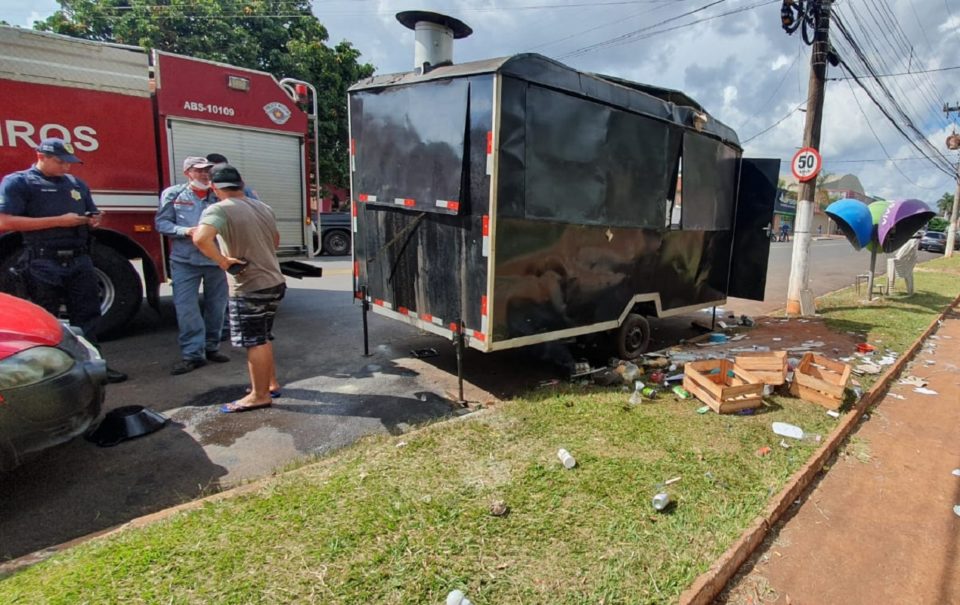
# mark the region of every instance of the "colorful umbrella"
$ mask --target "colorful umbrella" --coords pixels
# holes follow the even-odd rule
[[[856,199],[845,198],[832,203],[825,209],[825,213],[836,223],[841,231],[857,251],[870,244],[873,230],[873,219],[867,205]]]
[[[896,250],[912,238],[916,231],[937,214],[924,202],[914,199],[907,199],[894,202],[885,209],[878,227],[878,241],[882,250],[888,253]]]
[[[877,252],[880,250],[878,236],[878,228],[887,209],[892,202],[882,200],[873,202],[867,206],[872,218],[872,231],[870,244],[866,248],[872,252]]]

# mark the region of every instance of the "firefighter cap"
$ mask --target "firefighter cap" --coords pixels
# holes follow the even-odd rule
[[[217,164],[211,171],[210,180],[220,188],[227,187],[243,187],[243,181],[239,172],[234,166],[227,164]]]
[[[204,157],[191,156],[184,159],[183,164],[183,171],[186,172],[186,171],[194,168],[201,169],[212,167],[214,165]]]
[[[37,148],[37,151],[46,155],[59,157],[57,158],[68,163],[83,163],[78,157],[74,155],[74,149],[73,145],[60,138],[48,138],[43,140]]]

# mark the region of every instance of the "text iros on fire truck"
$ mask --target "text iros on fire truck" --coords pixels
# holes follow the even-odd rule
[[[0,120],[0,147],[19,147],[35,149],[44,138],[57,137],[73,144],[77,150],[84,152],[91,152],[99,149],[99,142],[96,136],[98,131],[90,126],[82,125],[71,127],[55,123],[48,123],[37,126],[27,121],[12,120]]]

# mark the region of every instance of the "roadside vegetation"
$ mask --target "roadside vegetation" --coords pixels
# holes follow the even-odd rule
[[[319,461],[263,481],[255,492],[211,503],[144,528],[87,543],[0,581],[0,603],[443,603],[449,590],[460,589],[475,603],[670,603],[742,533],[815,447],[798,441],[786,450],[769,428],[772,421],[785,421],[824,435],[837,423],[818,406],[783,397],[770,397],[768,407],[753,416],[698,414],[699,401],[666,397],[632,407],[621,389],[558,384],[454,422],[438,423],[403,436],[369,438]],[[835,329],[867,335],[867,340],[902,352],[960,290],[960,258],[925,264],[917,274],[917,296],[860,305],[851,292],[840,292],[821,300],[821,312]],[[655,512],[650,501],[666,480],[681,477],[666,488],[675,504],[664,513]],[[577,459],[577,467],[566,471],[555,454],[562,446]]]

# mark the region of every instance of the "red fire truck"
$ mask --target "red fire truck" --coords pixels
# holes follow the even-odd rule
[[[316,119],[316,93],[308,83],[278,79],[266,73],[168,53],[0,26],[0,176],[29,167],[35,160],[35,148],[44,137],[62,137],[73,144],[84,163],[71,172],[88,183],[103,217],[101,227],[94,231],[91,250],[101,289],[104,331],[117,331],[138,311],[145,291],[149,303],[156,308],[159,286],[166,278],[164,240],[154,229],[154,217],[162,188],[185,181],[181,168],[184,157],[220,153],[228,157],[264,201],[276,212],[281,238],[280,256],[314,256],[314,232],[307,203],[316,189],[310,178],[308,121]],[[9,269],[20,257],[21,239],[18,233],[0,233],[0,280],[8,279]]]

